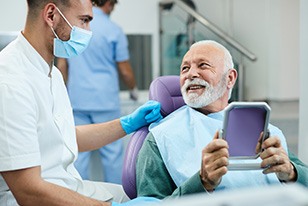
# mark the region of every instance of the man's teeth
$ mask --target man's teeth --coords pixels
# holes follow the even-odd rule
[[[196,86],[191,86],[187,89],[193,90],[196,89],[200,89],[204,87],[205,86],[198,85],[194,85]]]

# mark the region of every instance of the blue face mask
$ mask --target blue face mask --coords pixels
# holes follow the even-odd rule
[[[70,39],[67,41],[62,41],[55,32],[53,28],[51,27],[52,32],[53,32],[56,37],[55,39],[54,37],[54,55],[57,57],[64,58],[68,58],[76,56],[82,53],[87,47],[90,41],[92,36],[92,32],[75,26],[71,26],[71,25],[62,13],[58,8],[56,8],[65,21],[66,21],[71,28]]]

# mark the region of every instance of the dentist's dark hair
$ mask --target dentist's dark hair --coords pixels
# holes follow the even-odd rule
[[[28,8],[28,16],[34,16],[38,15],[39,12],[44,8],[46,4],[51,3],[53,3],[59,7],[69,7],[71,4],[71,0],[27,0]]]

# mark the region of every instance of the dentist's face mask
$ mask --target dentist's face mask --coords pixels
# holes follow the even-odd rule
[[[55,32],[53,28],[51,26],[51,29],[54,34],[56,38],[54,38],[54,55],[57,57],[64,58],[68,58],[76,56],[82,53],[87,47],[89,43],[92,36],[92,32],[75,26],[72,26],[58,8],[56,8],[60,14],[67,23],[71,28],[70,39],[67,41],[62,41]]]

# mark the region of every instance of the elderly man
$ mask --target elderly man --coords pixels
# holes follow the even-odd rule
[[[0,53],[0,183],[0,205],[8,206],[13,205],[81,205],[111,205],[115,206],[119,203],[128,199],[120,185],[97,182],[83,181],[74,166],[78,151],[87,151],[97,149],[126,135],[147,124],[160,118],[159,110],[160,105],[156,102],[150,102],[144,105],[132,114],[106,123],[79,126],[75,128],[71,107],[60,71],[53,65],[55,56],[64,58],[68,58],[80,54],[87,46],[92,35],[89,29],[89,23],[92,18],[92,2],[88,0],[27,0],[28,10],[25,28],[16,39]],[[155,198],[138,198],[122,205],[144,205],[146,201],[153,201]]]
[[[137,162],[137,196],[150,196],[160,198],[164,198],[168,196],[179,196],[192,193],[209,192],[245,187],[252,187],[283,182],[296,181],[298,177],[293,165],[288,158],[286,141],[281,131],[271,124],[269,128],[272,136],[261,145],[264,150],[260,156],[261,165],[265,170],[233,171],[228,171],[229,157],[227,142],[218,138],[218,130],[222,128],[222,122],[225,108],[228,104],[229,96],[237,78],[237,72],[233,67],[232,57],[226,48],[214,41],[201,41],[192,45],[183,58],[180,74],[181,91],[186,105],[172,113],[159,123],[151,125],[149,134],[140,151]],[[306,175],[306,185],[308,180]]]

